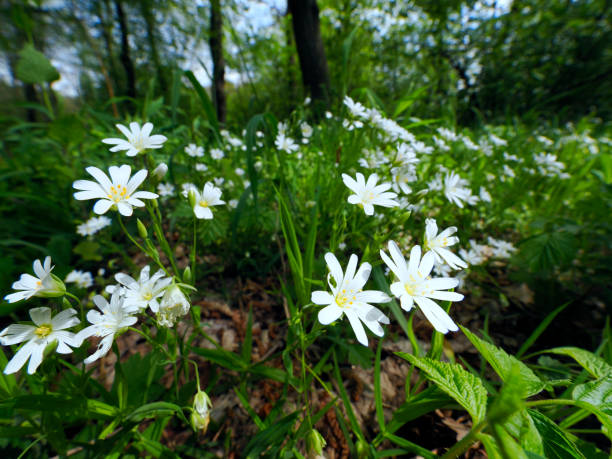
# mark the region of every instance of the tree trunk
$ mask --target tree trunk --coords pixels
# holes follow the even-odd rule
[[[292,15],[293,30],[301,68],[303,83],[310,93],[313,101],[326,101],[329,88],[329,75],[325,52],[320,31],[319,12],[316,0],[288,0],[289,11]]]
[[[127,96],[135,99],[137,96],[135,80],[135,74],[133,62],[130,55],[127,24],[121,0],[114,0],[117,15],[120,27],[121,37],[121,45],[120,60],[124,68],[126,76]]]
[[[152,60],[157,74],[157,78],[162,92],[164,94],[168,87],[167,80],[164,72],[161,66],[157,42],[155,19],[152,10],[152,2],[149,0],[140,0],[141,13],[145,21],[148,42]]]
[[[210,10],[210,46],[213,63],[213,99],[215,104],[218,121],[223,124],[226,120],[226,112],[225,79],[225,64],[223,54],[223,42],[222,13],[220,0],[212,0]]]

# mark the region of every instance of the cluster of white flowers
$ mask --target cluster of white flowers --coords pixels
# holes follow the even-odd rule
[[[142,268],[138,282],[127,274],[119,273],[114,276],[119,285],[106,287],[111,296],[110,304],[102,295],[94,296],[93,301],[100,311],[90,310],[86,316],[91,325],[75,334],[66,330],[77,325],[81,322],[76,316],[76,311],[71,308],[62,311],[52,318],[52,311],[49,307],[30,308],[30,316],[34,325],[18,324],[10,325],[0,332],[0,345],[11,345],[26,342],[15,354],[4,370],[5,375],[16,372],[29,360],[28,373],[34,373],[42,361],[45,349],[51,345],[56,345],[56,351],[63,354],[71,353],[73,348],[79,348],[85,339],[94,336],[102,338],[96,351],[83,362],[88,364],[107,354],[116,335],[137,322],[136,314],[141,313],[148,307],[157,315],[157,321],[161,326],[170,327],[190,310],[190,304],[185,295],[175,283],[161,271],[149,277],[149,266]],[[37,277],[24,273],[19,280],[13,284],[13,288],[18,291],[5,297],[8,302],[15,302],[36,296],[43,297],[56,297],[65,295],[65,287],[61,280],[51,275],[51,257],[46,257],[44,265],[37,259],[32,266]],[[73,271],[66,277],[66,282],[74,282],[85,288],[89,287],[94,283],[90,272]]]
[[[195,144],[192,143],[187,146],[184,148],[185,153],[191,157],[203,157],[204,155],[204,148]]]
[[[289,154],[293,153],[299,150],[299,146],[292,138],[287,135],[287,125],[279,121],[277,129],[277,135],[275,139],[275,144],[276,148]]]
[[[570,175],[562,170],[565,169],[565,164],[557,160],[557,156],[552,154],[546,153],[540,153],[534,155],[534,160],[537,166],[539,173],[545,176],[550,177],[558,177],[562,179],[566,179],[570,177]]]
[[[104,216],[98,217],[93,217],[81,224],[77,226],[77,234],[84,236],[90,236],[96,233],[107,226],[111,225],[111,219]]]

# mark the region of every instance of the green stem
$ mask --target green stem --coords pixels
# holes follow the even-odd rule
[[[162,351],[169,360],[172,360],[173,358],[167,350],[161,345],[153,340],[149,335],[138,329],[133,327],[128,327],[128,330],[135,332],[144,337],[153,347],[157,348]]]
[[[192,249],[190,254],[191,270],[191,275],[192,285],[196,286],[196,259],[197,237],[197,228],[198,220],[194,214],[193,235],[193,244]]]
[[[158,217],[153,210],[150,205],[146,205],[147,209],[151,217],[153,222],[154,232],[157,239],[162,249],[168,258],[171,264],[176,277],[181,283],[182,281],[181,274],[178,269],[176,263],[174,255],[167,240],[164,235],[163,230],[161,226],[161,219],[156,218]]]
[[[134,245],[136,245],[142,252],[146,254],[157,263],[158,266],[165,272],[167,276],[172,277],[163,264],[161,263],[157,254],[153,255],[148,249],[146,249],[134,239],[134,238],[128,231],[122,219],[120,214],[118,214],[118,220],[123,231]]]
[[[485,420],[476,425],[462,440],[457,443],[440,458],[443,459],[451,459],[456,458],[463,453],[477,440],[477,436],[487,425],[487,421]]]

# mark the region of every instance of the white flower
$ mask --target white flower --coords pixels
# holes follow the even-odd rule
[[[279,131],[279,132],[275,140],[275,146],[280,150],[284,151],[289,154],[293,153],[299,149],[299,147],[294,141],[294,140],[289,137],[287,137],[284,133]]]
[[[90,288],[93,284],[93,277],[91,273],[78,270],[74,270],[69,273],[65,279],[65,283],[74,283],[78,286],[82,288]]]
[[[444,140],[439,138],[435,136],[433,136],[434,144],[435,142],[436,147],[442,151],[450,151],[450,147],[446,144]]]
[[[216,160],[219,160],[225,157],[223,151],[217,148],[213,148],[210,152],[211,157]]]
[[[81,224],[77,226],[77,233],[83,236],[89,236],[94,234],[105,227],[110,225],[112,221],[110,218],[103,216],[98,217],[93,217]]]
[[[200,157],[204,156],[204,151],[203,147],[197,145],[192,143],[185,147],[184,152],[185,150],[185,153],[192,157]]]
[[[489,136],[490,140],[492,141],[494,145],[499,146],[505,146],[507,145],[507,141],[499,137],[492,133]]]
[[[377,174],[369,175],[367,183],[362,173],[356,173],[356,180],[346,174],[342,174],[343,181],[348,188],[356,194],[348,196],[348,202],[352,204],[357,204],[363,207],[365,214],[370,216],[374,214],[374,205],[379,205],[385,207],[391,207],[398,206],[399,202],[392,200],[398,196],[393,192],[386,192],[391,188],[392,184],[384,183],[377,186],[376,183],[378,179]]]
[[[189,196],[189,192],[192,191],[192,190],[197,192],[197,188],[195,184],[191,183],[187,182],[189,183],[184,183],[181,185],[181,189],[182,189],[181,193],[184,197],[188,197]]]
[[[128,164],[119,167],[115,166],[109,167],[110,179],[102,170],[93,166],[86,168],[87,172],[95,178],[97,182],[86,180],[78,180],[73,183],[74,188],[81,191],[74,193],[75,199],[80,200],[98,199],[93,209],[96,214],[104,214],[112,207],[117,209],[121,215],[128,216],[132,215],[134,207],[144,207],[145,203],[139,199],[155,199],[159,195],[146,191],[136,191],[146,177],[148,172],[144,169],[137,172],[134,176],[130,178],[131,168]]]
[[[499,258],[509,258],[512,256],[512,252],[516,251],[516,248],[510,243],[502,240],[498,240],[488,236],[488,242],[492,247],[492,256]]]
[[[152,175],[153,176],[159,180],[161,180],[166,174],[168,170],[168,166],[164,163],[161,163],[153,170]]]
[[[236,168],[235,171],[236,175],[240,176],[240,177],[244,176],[245,172],[244,169],[240,168]]]
[[[190,303],[177,285],[173,284],[167,288],[160,304],[160,308],[157,315],[157,319],[160,325],[167,327],[173,326],[177,319],[188,313],[190,308]]]
[[[231,206],[229,207],[236,208],[238,205],[238,200],[236,199],[232,199],[227,203]]]
[[[110,304],[105,298],[100,295],[96,295],[92,300],[103,314],[95,310],[88,311],[87,316],[87,320],[92,324],[76,334],[75,341],[79,347],[84,340],[92,336],[102,337],[95,352],[84,360],[84,364],[89,364],[102,357],[107,354],[110,349],[116,334],[137,322],[137,318],[131,314],[136,313],[138,308],[132,305],[126,306],[127,300],[121,297],[119,290],[115,290],[112,294]]]
[[[74,334],[64,330],[80,323],[79,319],[76,317],[77,311],[71,308],[62,311],[52,318],[50,308],[44,307],[30,309],[29,314],[35,325],[15,324],[10,325],[0,332],[0,345],[12,345],[27,341],[16,353],[3,370],[6,375],[18,372],[29,358],[28,373],[33,374],[42,361],[45,349],[48,345],[56,341],[57,345],[56,352],[66,354],[73,352],[70,346],[75,346]]]
[[[351,98],[349,96],[345,96],[343,101],[353,116],[363,118],[367,118],[367,110],[360,102],[356,102]]]
[[[349,131],[353,131],[355,129],[359,129],[363,127],[363,122],[359,120],[352,120],[344,119],[342,123],[342,126]]]
[[[105,144],[116,145],[109,150],[113,152],[123,150],[127,150],[127,156],[135,156],[143,151],[147,149],[159,149],[167,139],[164,135],[157,135],[149,136],[153,128],[153,124],[149,122],[145,123],[142,127],[136,122],[130,122],[129,129],[125,126],[118,124],[116,126],[127,138],[127,140],[116,138],[107,138],[101,141]]]
[[[446,248],[459,242],[459,238],[451,235],[457,231],[457,228],[453,226],[446,229],[439,234],[437,224],[435,219],[428,218],[426,219],[425,240],[424,248],[433,252],[438,263],[442,263],[443,259],[452,269],[467,268],[467,264],[456,255]]]
[[[196,171],[200,172],[204,172],[208,170],[208,168],[206,164],[201,163],[197,163],[195,166]]]
[[[304,101],[304,105],[309,105],[311,101],[311,98],[310,97],[306,97]]]
[[[222,186],[225,180],[223,177],[217,177],[219,178],[214,178],[213,181],[216,186]]]
[[[410,144],[412,148],[415,153],[430,154],[433,152],[434,148],[430,146],[427,146],[424,142],[420,141],[415,141]]]
[[[459,140],[459,136],[453,131],[443,127],[438,127],[437,131],[445,140],[450,141],[454,141]]]
[[[492,200],[491,196],[487,190],[483,187],[481,185],[479,192],[479,196],[482,201],[491,202],[492,202]]]
[[[467,148],[474,151],[479,150],[479,146],[473,142],[470,138],[466,136],[462,136],[462,139],[466,148]]]
[[[170,183],[161,183],[157,185],[157,190],[160,196],[165,197],[172,196],[175,192],[175,186]]]
[[[471,194],[470,190],[463,187],[468,184],[467,180],[463,179],[457,174],[452,172],[446,174],[444,181],[444,193],[448,200],[463,209],[463,201],[467,201]]]
[[[138,282],[130,276],[123,273],[117,273],[114,278],[125,288],[121,290],[121,294],[126,300],[125,304],[138,309],[143,310],[148,306],[153,312],[157,313],[159,309],[159,304],[157,300],[163,295],[167,286],[172,282],[172,278],[165,278],[163,270],[160,270],[150,277],[150,266],[145,266],[141,271]]]
[[[313,129],[312,128],[308,123],[304,122],[300,124],[300,128],[302,133],[302,136],[308,139],[309,138],[311,137],[313,133]]]
[[[399,193],[401,189],[401,191],[406,194],[409,194],[413,191],[409,184],[417,180],[416,171],[415,166],[403,167],[398,167],[391,170],[392,173],[393,183],[392,185],[395,192]]]
[[[47,256],[44,261],[44,264],[38,259],[33,262],[33,270],[37,277],[31,275],[26,273],[21,275],[18,281],[12,283],[12,288],[19,291],[6,295],[4,298],[7,302],[12,303],[36,296],[41,297],[54,297],[63,296],[65,292],[65,286],[59,279],[54,277],[51,273],[53,266],[51,266],[51,257]]]
[[[429,278],[434,265],[435,257],[433,252],[426,253],[421,260],[421,247],[417,245],[412,248],[409,262],[407,263],[395,241],[389,241],[388,246],[392,261],[382,249],[380,255],[385,263],[395,275],[397,279],[390,287],[392,293],[400,300],[402,308],[407,311],[411,310],[415,302],[437,331],[444,333],[458,330],[457,326],[443,309],[431,299],[446,301],[461,301],[464,296],[458,293],[445,291],[458,285],[458,281],[453,278]]]
[[[329,271],[327,279],[331,294],[326,291],[313,291],[310,300],[317,305],[327,305],[318,312],[318,319],[321,324],[328,325],[346,314],[358,341],[364,346],[368,345],[367,337],[361,321],[377,336],[381,337],[385,334],[380,324],[390,324],[389,319],[377,308],[369,304],[370,302],[377,303],[385,303],[392,299],[382,291],[363,291],[362,289],[369,277],[371,270],[371,265],[367,262],[362,264],[356,272],[358,260],[356,255],[352,253],[345,274],[336,258],[332,253],[326,253],[325,258]]]
[[[215,186],[210,182],[207,182],[204,187],[201,193],[196,189],[194,189],[195,199],[193,210],[196,217],[200,219],[213,219],[213,214],[210,206],[225,204],[225,202],[220,199],[222,193],[220,189]]]

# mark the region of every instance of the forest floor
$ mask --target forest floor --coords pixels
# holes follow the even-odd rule
[[[249,309],[253,314],[251,362],[266,361],[266,365],[283,368],[280,353],[285,347],[287,317],[283,303],[277,276],[264,279],[224,278],[207,278],[207,286],[223,285],[227,296],[236,300],[231,305],[212,291],[196,300],[193,305],[200,308],[202,329],[226,350],[239,352],[245,336]],[[491,272],[490,285],[480,282],[476,288],[464,288],[465,299],[453,306],[451,313],[455,321],[473,331],[487,330],[495,343],[513,354],[544,318],[533,298],[534,294],[526,284],[517,284],[510,281],[506,269],[500,266]],[[224,369],[215,386],[226,387],[225,392],[209,391],[213,407],[208,433],[198,436],[198,442],[219,457],[239,458],[248,441],[259,431],[232,388],[238,373]],[[604,304],[590,297],[581,304],[570,304],[550,325],[529,352],[565,345],[592,347],[594,336],[599,338],[605,317]],[[437,453],[442,453],[468,433],[472,426],[469,416],[461,410],[435,410],[405,425],[395,434]],[[411,352],[411,345],[399,326],[392,323],[386,328],[381,357],[381,387],[385,419],[389,421],[393,412],[404,402],[406,379],[410,371],[409,364],[396,355],[396,351]],[[344,364],[342,368],[342,377],[359,423],[367,438],[374,438],[378,428],[375,409],[372,368],[367,370],[357,365]],[[349,458],[349,448],[336,417],[336,411],[331,408],[315,426],[326,440],[325,458]],[[282,383],[265,379],[258,384],[248,387],[248,402],[260,418],[265,419],[282,393]],[[446,335],[443,353],[476,368],[481,368],[482,363],[476,350],[460,331]],[[128,332],[119,337],[118,344],[124,361],[137,352],[144,356],[149,350],[149,344],[136,333]],[[191,428],[179,423],[168,423],[162,441],[171,449],[190,440],[193,434]],[[109,353],[100,363],[94,374],[109,388],[114,380],[114,353]],[[415,333],[423,349],[428,349],[432,327],[418,311],[414,321]],[[310,393],[312,410],[316,412],[331,400],[330,395],[317,384]],[[193,354],[192,359],[198,362],[202,388],[206,388],[211,376],[211,363]],[[285,415],[293,411],[302,403],[297,392],[288,390],[285,400]],[[487,458],[483,445],[476,444],[466,453],[465,458]],[[308,349],[309,361],[317,361],[325,351],[315,343]],[[193,346],[213,348],[213,343],[198,336]],[[179,332],[188,336],[193,332],[187,326],[179,324]],[[495,374],[487,368],[487,377],[495,381]],[[223,445],[229,435],[229,454]],[[411,384],[417,383],[416,374],[412,373]],[[391,443],[383,443],[382,448],[394,447]],[[220,446],[210,449],[211,440]],[[375,341],[370,339],[370,348],[375,349]]]

